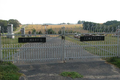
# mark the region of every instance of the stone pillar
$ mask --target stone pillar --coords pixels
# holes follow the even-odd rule
[[[15,38],[13,31],[13,24],[8,24],[8,28],[7,26],[8,30],[7,38]]]
[[[21,28],[21,36],[24,37],[25,37],[25,28]]]
[[[65,27],[62,27],[61,36],[62,34],[61,38],[62,38],[61,42],[62,46],[62,51],[61,49],[62,53],[62,61],[65,62],[66,53],[65,48]]]

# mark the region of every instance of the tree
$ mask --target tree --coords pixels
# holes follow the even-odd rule
[[[80,20],[76,23],[78,24],[82,24],[82,22]]]
[[[66,23],[69,25],[71,23]]]
[[[80,21],[80,20],[76,23],[78,24],[82,24],[86,21]]]
[[[118,25],[120,25],[120,22],[118,21],[108,21],[105,23],[101,24],[90,22],[84,22],[83,25],[83,29],[86,30],[97,32],[115,32],[117,28]]]
[[[9,21],[8,19],[8,24],[13,24],[13,30],[16,30],[17,27],[20,27],[21,24],[18,20],[14,19],[10,19]]]
[[[1,28],[2,31],[0,32],[5,33],[7,32],[7,28],[8,24],[13,24],[13,30],[17,30],[15,29],[21,25],[21,24],[18,20],[14,19],[9,19],[11,20],[6,21],[8,20],[0,20],[0,24]]]
[[[112,21],[108,21],[105,23],[103,24],[106,25],[111,25],[120,23],[120,22],[116,21],[118,20],[114,20]]]
[[[0,20],[1,31],[2,33],[6,33],[7,31],[7,27],[8,21],[6,20]]]

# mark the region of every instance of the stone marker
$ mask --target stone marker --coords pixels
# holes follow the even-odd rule
[[[25,37],[25,28],[21,28],[21,36],[24,37]]]
[[[13,24],[8,24],[8,28],[7,26],[8,30],[7,38],[15,38],[13,31]]]

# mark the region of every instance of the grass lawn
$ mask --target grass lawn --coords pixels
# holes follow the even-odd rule
[[[16,37],[13,39],[8,38],[6,37],[2,37],[2,43],[3,45],[8,44],[18,44],[18,37]]]
[[[18,72],[19,70],[19,68],[18,68],[13,64],[10,62],[1,62],[0,60],[0,80],[19,80],[19,78],[22,74]]]

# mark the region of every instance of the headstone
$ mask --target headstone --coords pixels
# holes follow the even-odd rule
[[[15,38],[13,31],[13,24],[8,24],[8,28],[7,26],[8,30],[7,38]]]
[[[21,28],[21,36],[24,37],[25,37],[25,28]]]
[[[31,31],[28,32],[29,35],[27,36],[31,37]]]
[[[31,31],[29,31],[28,34],[31,34]]]

